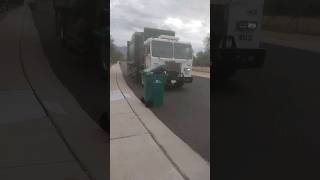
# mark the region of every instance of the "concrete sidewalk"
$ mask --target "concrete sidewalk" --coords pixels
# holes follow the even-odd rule
[[[40,40],[36,29],[34,25],[31,13],[28,7],[23,6],[10,12],[0,23],[0,137],[0,180],[28,179],[39,180],[75,179],[80,180],[99,179],[103,180],[108,179],[107,173],[109,168],[107,167],[108,157],[107,139],[106,135],[82,109],[73,97],[62,85],[53,73],[43,52]]]
[[[318,53],[320,53],[320,36],[315,36],[299,34],[292,34],[275,32],[267,31],[263,31],[262,34],[262,42],[288,47],[299,49],[306,50]]]
[[[119,64],[111,66],[110,75],[110,155],[110,166],[111,180],[169,180],[210,180],[210,164],[205,160],[165,126],[152,112],[144,106],[127,85],[123,77]]]

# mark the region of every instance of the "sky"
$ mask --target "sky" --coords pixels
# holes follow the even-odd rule
[[[115,44],[118,46],[126,46],[126,42],[131,39],[131,35],[136,31],[143,31],[144,27],[158,28],[163,29],[169,29],[175,31],[179,40],[189,42],[191,43],[195,52],[200,51],[204,49],[204,44],[203,42],[205,38],[210,32],[210,0],[110,0],[110,32]]]

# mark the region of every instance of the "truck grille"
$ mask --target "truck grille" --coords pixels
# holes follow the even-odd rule
[[[168,72],[169,71],[180,72],[181,70],[181,63],[177,63],[173,61],[166,61],[165,64]]]

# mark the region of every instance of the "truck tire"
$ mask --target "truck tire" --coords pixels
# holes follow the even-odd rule
[[[140,70],[136,70],[136,81],[138,84],[142,84],[142,76],[139,71]]]

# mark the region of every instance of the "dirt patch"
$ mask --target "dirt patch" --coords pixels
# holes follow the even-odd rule
[[[277,32],[290,33],[297,33],[311,35],[320,35],[320,17],[299,17],[279,16],[264,16],[263,21],[263,29]]]
[[[192,69],[193,71],[202,72],[210,73],[210,67],[193,67]]]

